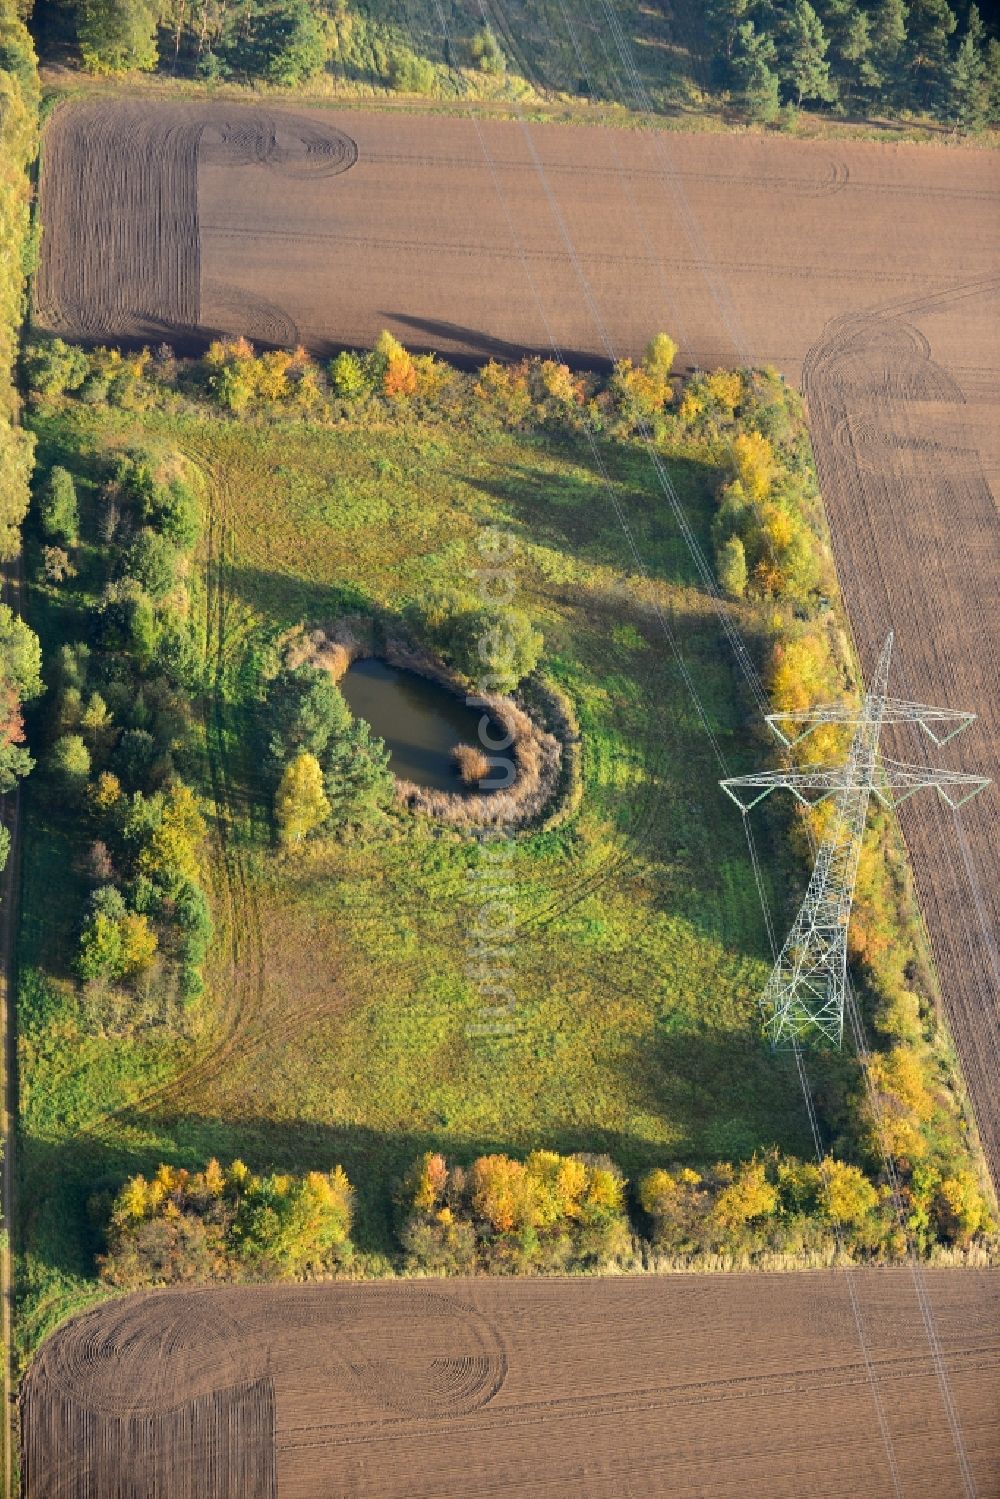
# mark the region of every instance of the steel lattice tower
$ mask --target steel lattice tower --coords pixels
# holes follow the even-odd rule
[[[788,750],[824,724],[855,726],[847,760],[841,765],[762,773],[724,779],[719,783],[745,814],[778,786],[789,789],[803,805],[812,806],[831,798],[835,805],[830,827],[819,845],[807,892],[760,999],[774,1048],[792,1045],[814,1034],[840,1048],[847,983],[847,933],[867,813],[873,795],[886,807],[897,806],[920,788],[934,787],[953,809],[989,785],[989,779],[901,763],[881,756],[881,729],[888,723],[915,723],[940,747],[974,720],[974,714],[905,702],[886,695],[893,636],[889,633],[874,677],[857,710],[840,703],[803,712],[768,715],[766,722]],[[745,801],[740,791],[757,793]]]

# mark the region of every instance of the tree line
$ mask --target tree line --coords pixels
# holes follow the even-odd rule
[[[44,666],[48,688],[35,714],[35,740],[41,752],[40,798],[49,816],[72,825],[74,836],[84,842],[81,858],[87,892],[78,920],[74,975],[93,990],[148,988],[153,978],[175,987],[186,1003],[202,990],[201,967],[213,931],[209,905],[203,886],[202,853],[207,827],[190,781],[196,761],[192,699],[201,684],[202,660],[187,589],[191,557],[201,532],[201,502],[181,457],[134,448],[102,462],[96,479],[54,463],[37,482],[29,555],[35,559],[35,586],[62,627],[63,643],[51,646]],[[70,349],[62,358],[59,380],[84,381],[91,366],[85,357]],[[52,366],[29,356],[28,368],[33,381],[51,384]]]
[[[913,114],[933,117],[974,133],[1000,116],[1000,42],[977,5],[964,0],[709,0],[703,12],[710,99],[765,123],[801,107],[850,116]],[[453,39],[425,54],[376,7],[359,8],[344,0],[71,0],[82,63],[98,73],[185,67],[210,80],[261,81],[288,88],[310,83],[341,63],[357,26],[370,38],[373,65],[384,88],[409,93],[433,93],[456,71],[502,78],[517,67],[490,26],[479,25],[472,34]]]
[[[783,106],[805,106],[851,114],[895,114],[906,112],[932,116],[970,131],[979,131],[1000,112],[1000,42],[989,34],[977,4],[951,5],[947,0],[766,0],[709,0],[706,19],[713,46],[713,74],[717,85],[732,92],[754,120],[774,121]]]
[[[463,1166],[432,1150],[421,1155],[394,1189],[399,1268],[417,1274],[521,1274],[562,1273],[704,1262],[750,1263],[772,1254],[817,1262],[843,1255],[855,1261],[890,1262],[908,1254],[889,1190],[857,1166],[831,1156],[819,1165],[773,1150],[736,1164],[722,1160],[700,1170],[684,1165],[650,1168],[631,1186],[610,1157],[537,1149],[522,1160],[500,1152],[479,1156]],[[162,1163],[151,1178],[132,1176],[113,1194],[97,1193],[90,1206],[106,1237],[98,1262],[101,1279],[121,1289],[199,1281],[284,1280],[365,1271],[365,1260],[351,1240],[354,1191],[342,1167],[306,1173],[253,1172],[240,1160],[225,1168],[212,1158],[200,1172]],[[917,1237],[922,1250],[983,1244],[996,1231],[980,1189],[969,1172],[938,1180],[927,1197],[925,1225]]]
[[[37,63],[31,39],[15,4],[0,0],[0,564],[12,564],[20,549],[20,529],[30,502],[30,483],[34,465],[34,439],[22,424],[16,374],[27,278],[34,267],[36,244],[31,217],[30,169],[37,153],[39,93]],[[0,603],[0,796],[10,793],[35,764],[26,742],[24,707],[42,694],[40,645],[33,631],[4,603]],[[9,828],[0,822],[0,871],[6,866],[11,840]]]

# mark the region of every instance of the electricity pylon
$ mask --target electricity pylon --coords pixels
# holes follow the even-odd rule
[[[886,807],[897,806],[918,790],[934,786],[949,806],[956,808],[990,784],[989,779],[894,761],[880,754],[880,736],[884,724],[915,723],[940,747],[975,720],[974,714],[906,702],[886,695],[893,634],[888,634],[874,678],[858,710],[841,703],[801,712],[771,714],[765,721],[787,749],[795,746],[822,725],[848,725],[856,727],[845,763],[727,778],[719,783],[745,814],[775,788],[786,788],[804,805],[813,806],[832,798],[835,812],[818,849],[806,895],[760,999],[773,1047],[793,1046],[814,1032],[837,1048],[841,1046],[847,978],[847,933],[867,813],[872,795]]]

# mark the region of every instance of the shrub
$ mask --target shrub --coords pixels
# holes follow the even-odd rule
[[[830,1159],[825,1163],[819,1197],[822,1209],[826,1216],[838,1224],[856,1226],[862,1223],[874,1210],[878,1203],[878,1195],[874,1186],[859,1168],[846,1162]]]
[[[479,690],[504,694],[512,692],[537,665],[544,643],[541,633],[534,628],[525,612],[514,607],[500,611],[484,608],[467,612],[456,619],[451,629],[451,656],[456,666],[473,680]]]
[[[80,794],[90,774],[91,764],[90,751],[81,735],[74,733],[60,735],[53,745],[47,758],[47,769],[64,794]]]
[[[250,1179],[240,1197],[233,1224],[232,1240],[236,1254],[250,1272],[272,1278],[290,1278],[330,1268],[349,1257],[353,1192],[344,1170],[339,1166],[329,1173],[311,1172],[302,1179],[280,1174]]]
[[[66,391],[74,391],[79,389],[88,375],[90,366],[86,353],[80,348],[57,338],[50,341],[29,346],[25,359],[25,372],[28,385],[33,392],[45,396],[57,396]]]
[[[494,76],[505,74],[507,65],[505,55],[491,27],[487,24],[477,31],[471,42],[470,49],[472,58],[482,72]]]
[[[486,406],[494,411],[497,417],[507,425],[514,427],[521,425],[532,414],[533,404],[528,375],[529,366],[526,360],[512,367],[491,361],[479,370],[473,389],[474,396]]]
[[[166,536],[148,526],[140,529],[129,551],[126,564],[129,575],[135,579],[146,593],[154,600],[164,597],[176,584],[178,555],[175,544]]]
[[[737,599],[742,598],[746,593],[748,577],[745,549],[742,540],[734,534],[724,541],[717,554],[717,563],[719,583],[722,589],[730,598]]]
[[[977,1234],[992,1227],[989,1212],[981,1189],[973,1173],[966,1169],[961,1169],[939,1182],[934,1201],[934,1213],[938,1231],[944,1239],[965,1248]]]
[[[375,344],[373,365],[380,371],[380,385],[382,393],[391,399],[398,399],[413,395],[417,387],[417,377],[413,359],[404,346],[387,331],[383,330]]]
[[[390,87],[399,92],[423,95],[428,95],[434,90],[435,72],[433,64],[425,57],[419,56],[407,47],[399,46],[394,49],[389,59],[388,76]]]
[[[45,546],[42,551],[42,576],[47,583],[58,585],[76,576],[77,570],[71,561],[69,555],[64,548],[55,546]]]
[[[303,1178],[282,1174],[256,1175],[238,1160],[224,1170],[214,1158],[198,1173],[162,1164],[150,1180],[139,1174],[124,1182],[110,1206],[106,1251],[98,1260],[102,1280],[124,1289],[185,1282],[299,1277],[336,1268],[350,1261],[353,1194],[347,1176],[339,1165],[328,1173],[312,1172]]]
[[[283,843],[299,843],[325,822],[332,809],[324,791],[323,772],[317,759],[310,753],[303,751],[296,755],[285,768],[275,795],[275,816]]]
[[[877,1187],[858,1167],[828,1156],[821,1167],[774,1151],[736,1166],[721,1161],[699,1173],[686,1167],[667,1170],[659,1167],[644,1174],[638,1185],[639,1205],[651,1221],[653,1246],[678,1257],[701,1253],[755,1254],[771,1250],[792,1252],[835,1248],[838,1235],[848,1249],[861,1256],[889,1250],[892,1223]]]
[[[767,494],[778,470],[771,441],[757,431],[752,430],[737,434],[733,442],[732,455],[735,474],[744,492],[752,502],[760,502]]]
[[[399,1190],[398,1202],[402,1218],[401,1233],[411,1268],[467,1270],[475,1266],[494,1271],[552,1270],[605,1266],[626,1255],[631,1245],[624,1210],[624,1181],[606,1157],[566,1156],[539,1149],[522,1162],[500,1154],[477,1158],[467,1173],[431,1152],[417,1160]]]
[[[343,400],[353,401],[368,393],[373,389],[372,381],[363,361],[357,354],[343,350],[329,364],[329,376],[334,393]]]
[[[55,466],[51,470],[41,492],[39,504],[39,515],[44,534],[52,540],[70,545],[75,544],[78,538],[79,519],[77,495],[72,475],[63,467]]]
[[[173,478],[161,484],[152,480],[143,489],[141,496],[141,508],[144,519],[180,550],[190,550],[196,544],[200,531],[200,506],[194,491],[180,479]]]

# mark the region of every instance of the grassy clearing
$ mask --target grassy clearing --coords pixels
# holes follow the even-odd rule
[[[760,912],[740,822],[716,785],[719,771],[696,710],[648,608],[654,600],[668,613],[712,727],[732,768],[748,767],[756,753],[716,618],[694,586],[690,563],[638,447],[608,443],[603,456],[619,483],[649,578],[639,581],[585,443],[557,433],[474,432],[444,421],[322,428],[71,406],[36,421],[43,463],[69,457],[76,472],[96,475],[108,452],[137,438],[184,451],[200,469],[212,514],[193,587],[207,661],[197,779],[217,822],[212,880],[218,932],[206,996],[185,1015],[109,1039],[68,977],[80,902],[71,891],[87,832],[30,795],[21,940],[21,1348],[26,1353],[53,1320],[94,1291],[89,1195],[161,1160],[194,1167],[210,1155],[298,1171],[343,1163],[358,1192],[357,1244],[375,1269],[392,1250],[387,1189],[421,1149],[441,1149],[457,1161],[494,1149],[608,1150],[629,1174],[664,1160],[739,1159],[771,1144],[807,1156],[811,1147],[795,1072],[759,1040],[755,999],[768,968]],[[519,934],[510,954],[517,1021],[512,1037],[470,1036],[482,1001],[466,971],[479,899],[468,876],[481,854],[463,837],[405,817],[385,840],[322,843],[290,858],[275,851],[256,720],[257,662],[282,630],[371,604],[390,612],[468,569],[481,528],[498,522],[515,533],[520,598],[546,636],[544,667],[572,697],[582,727],[585,792],[580,812],[559,830],[520,837],[507,871]],[[718,472],[694,446],[671,455],[673,479],[705,548]],[[34,587],[31,619],[51,652],[80,623],[70,597]],[[775,838],[768,862],[783,887],[790,870]],[[222,1033],[223,1055],[183,1072]],[[172,1076],[181,1080],[160,1103],[145,1095]]]

